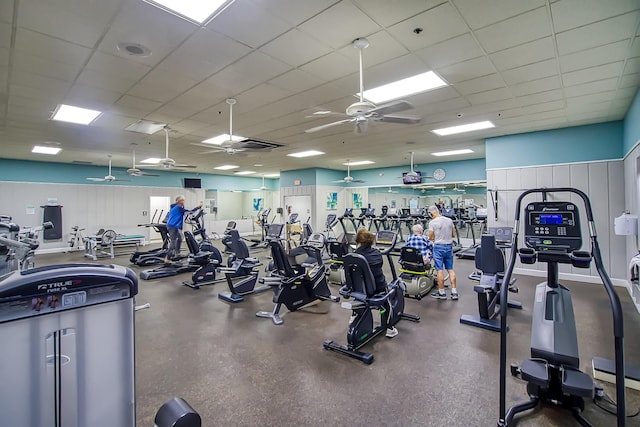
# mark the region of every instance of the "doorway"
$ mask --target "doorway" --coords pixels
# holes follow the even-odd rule
[[[311,196],[284,196],[285,214],[285,221],[288,221],[290,213],[299,213],[299,221],[304,222],[308,217],[312,216],[312,207]]]

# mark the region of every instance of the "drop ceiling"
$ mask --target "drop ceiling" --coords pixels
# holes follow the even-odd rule
[[[636,0],[486,0],[237,0],[205,26],[199,26],[138,0],[16,0],[0,2],[0,157],[64,162],[87,161],[104,165],[110,153],[116,166],[129,166],[134,143],[137,158],[164,157],[164,132],[149,136],[123,130],[139,119],[168,123],[172,127],[170,156],[180,163],[196,164],[198,172],[213,172],[213,167],[228,163],[265,173],[319,166],[342,170],[345,159],[376,161],[362,168],[393,166],[406,163],[407,151],[416,151],[416,163],[448,160],[431,156],[431,152],[471,148],[475,153],[451,159],[484,157],[485,137],[623,119],[640,83],[640,3]],[[307,135],[303,130],[329,122],[335,118],[307,118],[318,109],[341,112],[356,99],[358,88],[358,57],[351,40],[365,36],[371,44],[364,52],[364,86],[369,88],[433,69],[451,85],[407,98],[416,108],[405,113],[423,116],[420,125],[376,124],[366,134],[355,135],[350,124]],[[269,153],[252,153],[244,157],[220,153],[203,154],[202,140],[228,131],[227,97],[238,99],[234,109],[234,133],[285,145]],[[89,127],[49,121],[50,114],[60,102],[99,110],[105,113]],[[465,135],[438,137],[430,130],[481,120],[492,120],[497,127]],[[31,154],[33,144],[59,143],[64,150],[56,157]],[[130,56],[115,47],[120,43],[136,43],[151,49],[150,57]],[[289,153],[310,149],[323,150],[326,156],[300,159],[285,156]]]

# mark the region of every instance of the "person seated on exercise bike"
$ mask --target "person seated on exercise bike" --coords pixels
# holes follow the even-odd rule
[[[355,253],[364,256],[368,263],[376,283],[376,293],[387,292],[387,282],[383,270],[383,258],[381,253],[372,246],[375,240],[375,235],[366,229],[360,228],[356,235],[356,248]],[[386,337],[391,338],[395,337],[398,333],[397,329],[392,326],[386,331]],[[389,319],[391,315],[391,310],[387,301],[383,307]],[[354,321],[355,315],[351,315],[350,324]]]
[[[184,196],[180,195],[175,198],[176,201],[171,207],[167,217],[167,229],[169,237],[169,246],[167,254],[165,258],[165,264],[170,264],[173,260],[177,259],[180,253],[182,240],[182,232],[184,217],[185,213],[190,213],[202,208],[202,202],[195,208],[188,210],[184,208],[185,200]]]
[[[429,265],[432,255],[434,246],[432,241],[427,238],[424,234],[424,230],[421,224],[415,224],[412,228],[413,233],[406,242],[405,246],[414,248],[418,250],[423,257],[425,265]]]

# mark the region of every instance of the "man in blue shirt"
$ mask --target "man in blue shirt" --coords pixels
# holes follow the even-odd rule
[[[413,233],[406,242],[406,246],[411,247],[416,249],[420,252],[424,259],[425,264],[430,263],[431,255],[433,251],[433,242],[428,239],[423,233],[424,233],[423,227],[419,224],[415,224],[412,228]]]
[[[168,264],[179,256],[182,240],[182,232],[184,217],[185,213],[192,212],[203,207],[202,202],[195,208],[191,210],[187,210],[184,206],[185,200],[184,196],[180,195],[176,197],[176,203],[172,204],[167,217],[167,229],[169,237],[169,246],[166,258],[164,263]]]

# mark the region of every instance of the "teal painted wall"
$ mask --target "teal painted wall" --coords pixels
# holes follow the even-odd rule
[[[346,165],[344,171],[339,170],[325,169],[316,169],[316,184],[319,185],[346,186],[345,182],[335,182],[343,179],[347,176]],[[354,172],[352,169],[351,173],[352,177]]]
[[[294,180],[300,180],[300,186],[316,185],[316,169],[304,169],[300,170],[284,171],[280,173],[280,187],[295,187]]]
[[[220,175],[173,172],[149,169],[150,172],[157,173],[159,177],[132,177],[126,174],[126,168],[113,168],[112,173],[117,178],[129,181],[117,181],[109,183],[91,182],[86,180],[87,177],[104,177],[108,172],[107,166],[81,165],[47,162],[40,162],[6,159],[0,159],[0,181],[85,184],[92,185],[140,186],[159,187],[170,187],[183,188],[183,178],[201,178],[203,189],[240,190],[260,189],[263,179],[256,177],[240,177]],[[265,186],[272,190],[279,190],[279,179],[265,179]]]
[[[629,153],[640,139],[640,88],[636,93],[635,97],[624,119],[623,132],[623,154],[625,155]]]
[[[446,173],[446,178],[441,182],[451,182],[482,181],[486,180],[486,172],[485,159],[474,159],[468,160],[420,164],[413,168],[425,175],[431,175],[436,168],[443,168]],[[402,181],[401,177],[403,172],[406,172],[411,168],[407,165],[398,167],[380,168],[354,171],[350,174],[355,178],[364,180],[365,182],[359,185],[371,186],[384,185],[402,185]],[[438,183],[433,179],[423,179],[423,183]]]
[[[619,159],[623,157],[622,143],[623,135],[623,121],[613,121],[604,123],[504,136],[486,139],[486,165],[487,169],[526,166],[581,162],[598,160]]]

